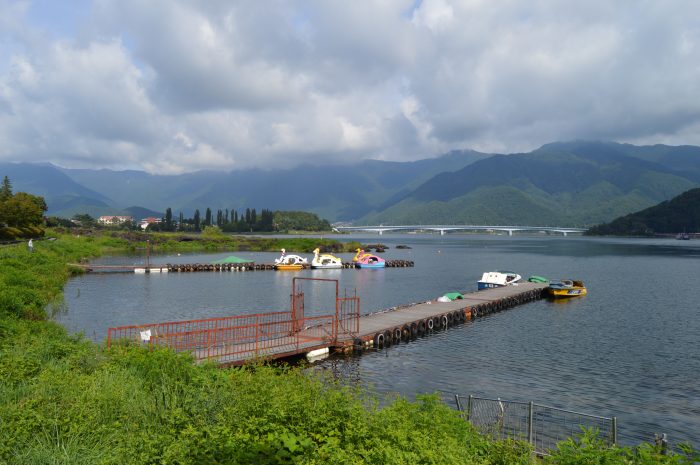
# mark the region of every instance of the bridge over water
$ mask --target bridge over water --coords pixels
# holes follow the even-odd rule
[[[512,236],[514,232],[542,232],[559,233],[565,236],[569,234],[576,233],[580,234],[586,231],[586,229],[578,228],[551,226],[515,226],[493,225],[391,225],[378,225],[374,226],[370,225],[364,226],[338,226],[333,229],[339,232],[354,232],[361,231],[376,232],[380,235],[388,231],[433,231],[440,232],[441,235],[454,231],[497,231],[508,232],[508,235]]]

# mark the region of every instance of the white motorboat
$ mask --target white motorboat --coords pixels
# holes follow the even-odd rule
[[[479,282],[478,280],[478,290],[501,287],[518,283],[522,278],[519,274],[509,271],[494,271],[490,272],[485,272]]]

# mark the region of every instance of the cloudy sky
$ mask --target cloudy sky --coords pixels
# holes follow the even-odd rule
[[[642,144],[700,144],[700,2],[689,1],[599,0],[452,0],[299,0],[130,0],[16,1],[0,0],[0,161],[52,162],[65,167],[137,168],[157,173],[177,173],[195,170],[290,166],[301,163],[346,163],[361,159],[409,160],[436,156],[454,148],[492,152],[526,151],[556,140],[601,139]]]

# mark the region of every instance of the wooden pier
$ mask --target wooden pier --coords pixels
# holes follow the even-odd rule
[[[489,314],[541,299],[545,295],[546,284],[525,282],[514,285],[466,293],[461,299],[445,302],[435,300],[405,305],[363,315],[360,314],[360,301],[357,296],[339,295],[338,280],[294,277],[292,285],[291,311],[239,316],[109,328],[107,341],[108,347],[125,340],[145,345],[167,347],[178,352],[190,352],[197,361],[212,360],[222,365],[240,365],[256,359],[279,359],[302,354],[335,351],[357,351],[372,347],[381,349],[390,345],[409,342],[417,337],[428,336],[433,332],[450,328]],[[307,281],[334,283],[336,292],[335,314],[306,317],[304,313],[304,298],[303,283]]]

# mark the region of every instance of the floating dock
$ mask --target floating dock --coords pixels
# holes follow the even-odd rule
[[[211,360],[222,365],[239,365],[258,359],[279,359],[304,354],[323,354],[334,351],[358,351],[367,348],[383,348],[393,344],[409,342],[417,337],[428,336],[433,332],[450,328],[480,317],[543,298],[547,284],[527,282],[462,294],[463,298],[448,302],[434,300],[406,305],[361,315],[359,296],[339,295],[338,280],[294,277],[292,285],[291,311],[142,325],[137,325],[109,328],[107,342],[108,348],[123,341],[135,341],[141,345],[167,347],[178,352],[190,352],[197,361]],[[334,283],[336,292],[335,314],[305,317],[304,312],[304,296],[303,283],[307,281]]]
[[[275,265],[271,264],[248,262],[250,263],[220,264],[202,264],[198,263],[190,264],[169,264],[156,265],[152,264],[148,265],[102,265],[80,264],[72,263],[68,265],[80,268],[88,272],[124,272],[147,273],[190,272],[233,272],[256,271],[275,271]],[[398,268],[413,267],[415,262],[408,260],[386,260],[385,268]],[[356,264],[353,262],[343,262],[342,269],[356,269]],[[311,269],[311,264],[302,264],[303,269]]]

